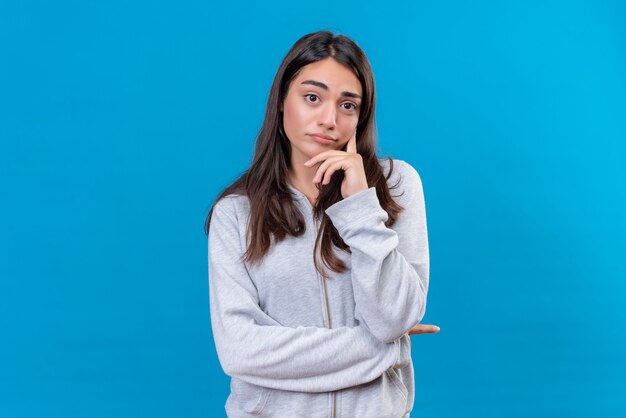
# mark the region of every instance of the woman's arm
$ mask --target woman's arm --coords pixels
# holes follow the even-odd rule
[[[372,381],[399,360],[399,341],[384,344],[376,338],[363,326],[328,329],[309,326],[284,327],[260,309],[256,290],[245,265],[238,260],[242,253],[241,241],[230,198],[224,198],[214,206],[209,233],[209,293],[212,330],[219,360],[226,374],[256,385],[283,390],[306,392],[323,392],[337,390]]]
[[[359,192],[332,205],[325,211],[342,238],[352,251],[352,281],[356,305],[357,318],[363,321],[375,336],[382,342],[390,342],[399,338],[420,322],[425,313],[429,276],[429,257],[425,206],[422,183],[417,171],[409,164],[400,160],[396,160],[402,179],[400,190],[405,192],[397,201],[405,208],[391,229],[384,225],[389,216],[380,206],[374,186]]]

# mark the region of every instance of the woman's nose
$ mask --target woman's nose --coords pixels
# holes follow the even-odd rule
[[[321,111],[320,120],[320,125],[324,125],[328,128],[334,128],[336,123],[336,110],[334,105],[330,104],[322,107]]]

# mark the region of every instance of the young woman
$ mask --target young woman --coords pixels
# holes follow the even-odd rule
[[[265,119],[257,138],[254,160],[248,170],[218,196],[205,222],[209,248],[209,294],[212,329],[219,361],[231,380],[231,392],[224,406],[229,417],[408,417],[414,403],[414,375],[409,334],[438,332],[435,326],[419,324],[425,312],[429,279],[429,257],[423,188],[417,171],[404,160],[378,159],[375,153],[375,92],[372,71],[364,52],[348,37],[321,30],[304,36],[294,44],[281,63],[270,90]]]

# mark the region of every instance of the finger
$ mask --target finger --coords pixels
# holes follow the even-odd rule
[[[339,155],[343,154],[343,151],[329,150],[328,151],[324,151],[316,155],[304,163],[305,166],[310,167],[327,158],[332,155],[338,155],[334,153],[339,153]]]
[[[319,166],[317,171],[313,179],[313,183],[316,183],[322,180],[322,184],[327,184],[334,170],[329,173],[327,171],[330,165],[336,161],[343,159],[343,156],[332,157],[327,159]]]
[[[356,131],[355,131],[351,138],[348,140],[346,151],[350,153],[357,153],[356,140]]]
[[[438,332],[439,331],[422,330],[418,330],[420,331],[411,331],[410,330],[409,335],[413,335],[430,334],[434,334]]]
[[[439,332],[440,328],[438,326],[432,325],[419,324],[415,326],[409,331],[409,335],[416,334],[431,333],[435,333]]]
[[[344,166],[343,162],[344,158],[342,157],[338,157],[332,160],[330,162],[327,170],[325,171],[324,176],[322,183],[324,185],[329,183],[332,177],[332,176],[335,172],[336,171],[340,169],[345,169]]]

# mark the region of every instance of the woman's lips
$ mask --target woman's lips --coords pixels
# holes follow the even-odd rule
[[[311,137],[317,142],[324,145],[328,145],[333,143],[335,141],[331,139],[326,139],[328,138],[315,134],[310,134]]]

